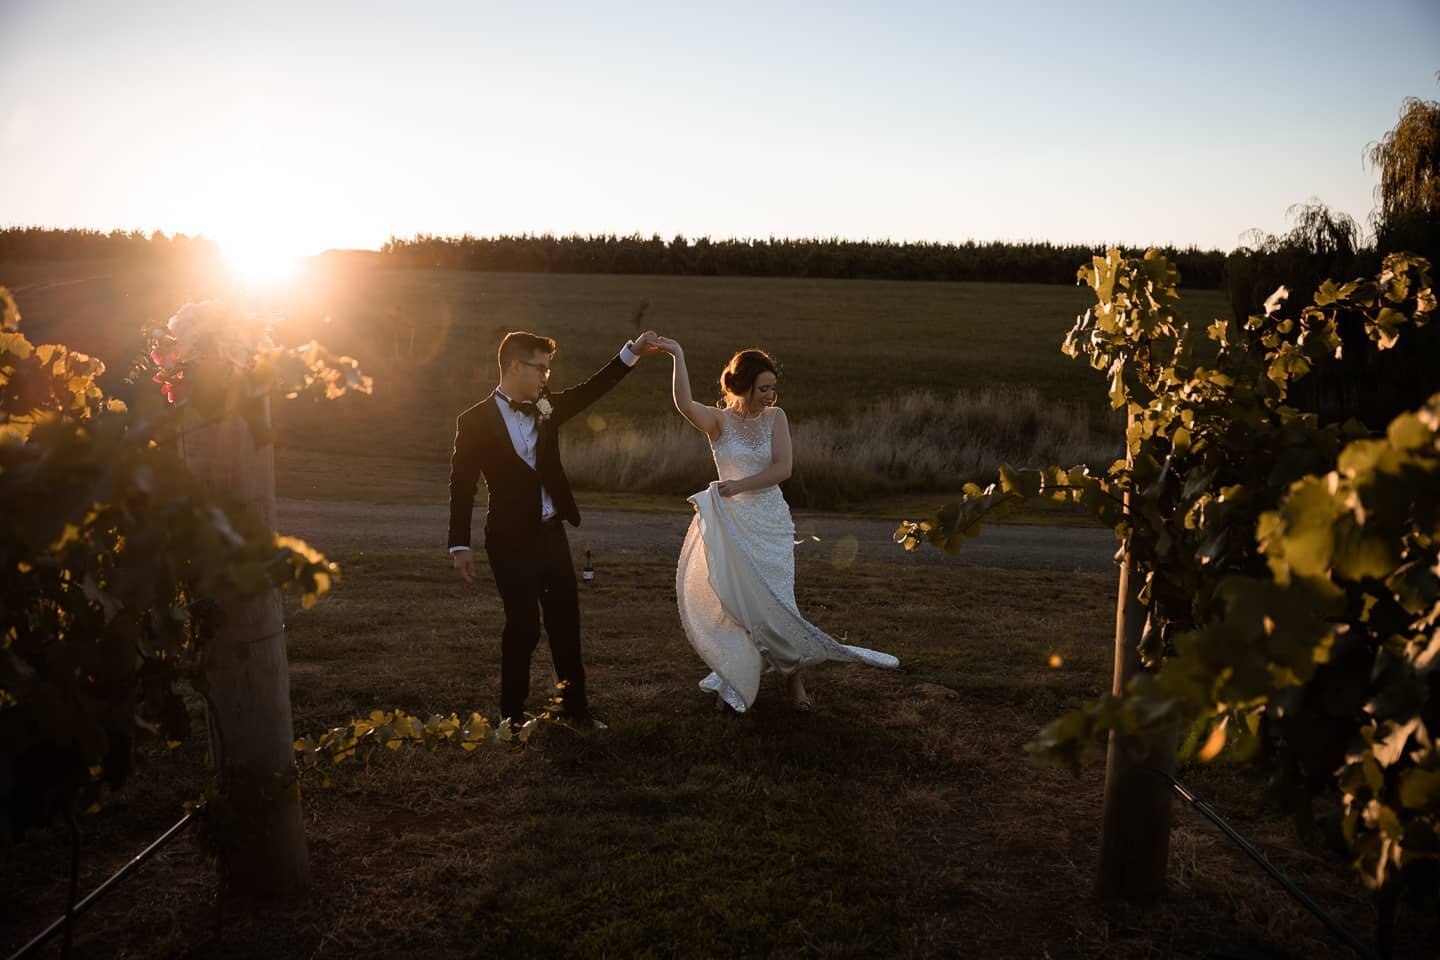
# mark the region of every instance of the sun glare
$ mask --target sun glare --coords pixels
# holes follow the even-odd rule
[[[277,246],[273,236],[254,235],[221,239],[221,249],[227,266],[239,281],[249,286],[272,286],[284,283],[292,278],[298,268],[298,256],[292,251]]]

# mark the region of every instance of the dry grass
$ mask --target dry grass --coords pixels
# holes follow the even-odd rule
[[[743,718],[717,716],[693,685],[704,670],[679,633],[670,558],[629,560],[609,567],[581,599],[593,697],[613,729],[597,736],[547,728],[528,747],[461,754],[387,753],[367,768],[340,769],[333,789],[307,788],[305,804],[315,892],[298,907],[247,912],[232,904],[216,940],[210,867],[196,850],[179,842],[84,918],[79,955],[139,957],[705,957],[724,956],[923,957],[1346,957],[1321,928],[1199,820],[1178,811],[1168,899],[1155,913],[1109,922],[1090,903],[1101,782],[1098,770],[1077,777],[1028,765],[1020,748],[1044,719],[1101,689],[1108,672],[1113,577],[874,565],[840,570],[816,555],[799,563],[800,604],[820,626],[900,656],[902,671],[833,668],[813,678],[816,713],[798,716],[785,706],[782,685],[768,678],[757,710]],[[499,606],[490,589],[466,590],[432,551],[373,552],[360,545],[329,544],[347,574],[333,595],[311,611],[288,611],[297,728],[312,731],[377,706],[494,711]],[[1352,929],[1365,930],[1370,913],[1339,865],[1298,849],[1283,818],[1261,810],[1254,779],[1227,768],[1186,771],[1184,778]],[[176,754],[151,756],[124,800],[85,820],[87,884],[92,885],[176,818],[179,802],[200,789],[201,751],[192,743]],[[65,885],[59,834],[35,836],[5,855],[0,945],[10,950],[58,910]],[[1425,956],[1427,930],[1408,917],[1403,956]],[[1063,656],[1063,669],[1046,667],[1050,652]]]
[[[848,409],[842,415],[793,424],[796,472],[786,492],[793,506],[826,509],[865,503],[902,494],[956,489],[969,480],[992,480],[1000,463],[1030,466],[1083,463],[1106,466],[1121,452],[1119,426],[1093,423],[1088,408],[1046,400],[1035,389],[994,389],[943,395],[913,391]],[[677,417],[644,430],[596,431],[573,430],[565,436],[563,455],[569,472],[583,490],[684,494],[704,486],[715,474],[706,439]]]
[[[1121,452],[1121,433],[1093,423],[1087,408],[1046,399],[1035,389],[997,388],[942,396],[932,393],[907,393],[875,402],[844,417],[796,427],[796,476],[800,505],[827,508],[899,494],[953,489],[967,481],[990,482],[1001,463],[1028,466],[1085,463],[1105,467]]]

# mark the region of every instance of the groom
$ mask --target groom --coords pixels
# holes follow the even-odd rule
[[[449,543],[453,566],[467,583],[474,583],[474,561],[471,549],[471,514],[479,477],[484,476],[489,495],[485,526],[485,549],[504,608],[505,620],[501,642],[501,721],[523,725],[531,658],[539,640],[542,612],[556,674],[563,684],[562,713],[581,727],[604,729],[605,725],[591,714],[586,697],[576,580],[563,520],[578,527],[581,519],[559,456],[558,428],[620,382],[640,357],[660,352],[655,332],[649,330],[620,349],[619,354],[585,382],[553,395],[546,390],[556,341],[525,332],[508,332],[499,347],[500,384],[494,393],[458,416],[450,479]]]

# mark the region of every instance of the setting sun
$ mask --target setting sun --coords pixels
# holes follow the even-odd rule
[[[224,259],[228,267],[240,281],[248,286],[269,286],[285,283],[293,277],[298,266],[298,256],[295,252],[277,244],[274,237],[258,233],[221,238],[220,244]]]

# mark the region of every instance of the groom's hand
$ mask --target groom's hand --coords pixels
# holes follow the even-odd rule
[[[473,550],[457,550],[451,553],[453,567],[467,583],[474,584],[474,567]]]

